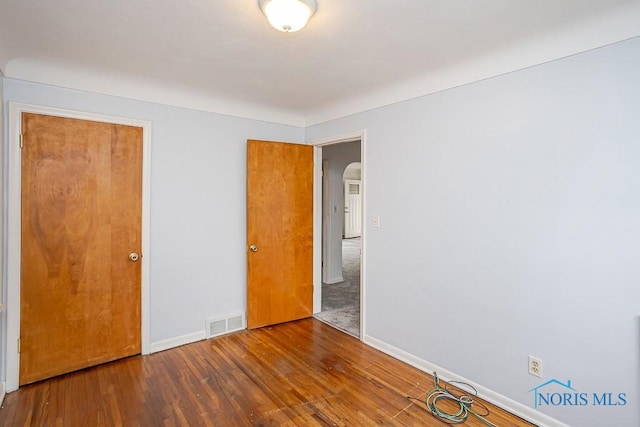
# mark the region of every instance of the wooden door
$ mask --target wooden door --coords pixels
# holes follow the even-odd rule
[[[249,329],[310,317],[313,309],[313,147],[305,145],[249,140],[247,146],[247,257],[248,261],[247,284],[247,322]]]
[[[129,260],[130,254],[141,252],[142,129],[136,127],[25,113],[22,117],[23,148],[22,157],[21,301],[20,322],[20,385],[139,353],[141,349],[141,262]]]
[[[345,180],[344,185],[345,214],[344,233],[345,238],[361,237],[361,225],[362,221],[361,204],[361,180]]]

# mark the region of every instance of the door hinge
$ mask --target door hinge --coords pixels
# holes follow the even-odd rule
[[[20,143],[19,141],[20,148],[21,150],[24,146],[23,137],[23,134],[20,134]]]
[[[22,352],[21,351],[21,340],[19,337],[17,341],[18,353]]]

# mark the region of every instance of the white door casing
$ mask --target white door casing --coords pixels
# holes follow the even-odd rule
[[[322,290],[322,265],[326,260],[327,253],[323,251],[323,234],[324,208],[322,187],[323,173],[322,147],[331,145],[359,140],[361,147],[361,153],[360,157],[362,164],[361,180],[363,184],[361,188],[361,195],[362,201],[361,205],[362,213],[361,217],[366,218],[365,192],[366,172],[365,164],[366,154],[366,130],[363,129],[335,136],[327,137],[309,141],[309,143],[317,148],[316,152],[314,188],[315,195],[314,202],[314,313],[321,312]],[[360,303],[360,340],[364,341],[367,337],[366,332],[366,290],[366,231],[361,232],[361,256],[360,260],[361,268]]]
[[[135,126],[143,128],[142,203],[142,251],[144,255],[141,260],[141,340],[142,354],[150,354],[149,295],[150,223],[150,210],[151,122],[142,120],[75,111],[51,107],[9,102],[9,109],[8,190],[7,226],[7,298],[6,305],[7,319],[6,370],[6,390],[10,392],[18,389],[19,379],[19,363],[18,342],[20,331],[20,267],[21,243],[20,239],[21,229],[21,163],[20,140],[22,121],[22,113],[32,113]]]

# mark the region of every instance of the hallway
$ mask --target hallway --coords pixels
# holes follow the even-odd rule
[[[332,325],[356,337],[360,337],[360,269],[361,237],[342,240],[342,264],[343,282],[331,284],[322,283],[322,311],[314,316],[319,319]]]

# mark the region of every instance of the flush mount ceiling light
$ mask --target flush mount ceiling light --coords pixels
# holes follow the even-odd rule
[[[271,25],[279,31],[288,32],[294,32],[303,28],[311,17],[315,12],[317,8],[315,0],[259,0],[260,7]]]

